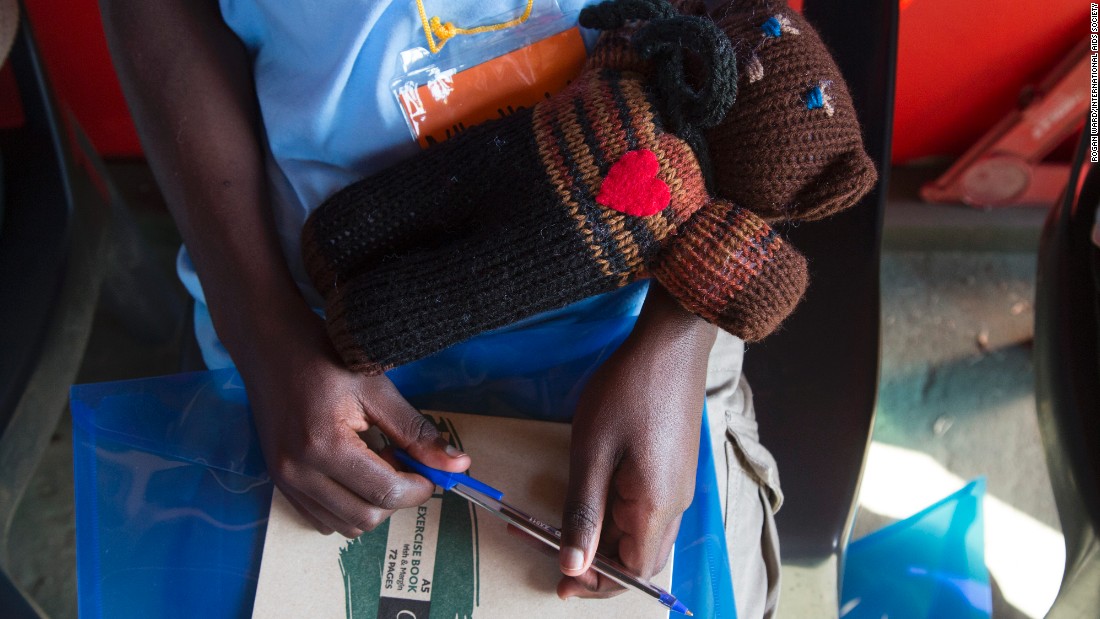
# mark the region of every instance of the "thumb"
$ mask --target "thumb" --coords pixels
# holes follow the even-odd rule
[[[370,418],[395,445],[405,450],[416,460],[430,467],[453,472],[463,472],[471,465],[469,456],[448,443],[439,432],[433,420],[425,416],[405,400],[387,378],[385,383],[365,398],[364,407]]]
[[[579,576],[589,568],[596,553],[612,474],[611,459],[599,457],[596,451],[587,449],[583,444],[574,443],[568,486],[564,506],[561,546],[559,558],[561,572],[567,576]]]

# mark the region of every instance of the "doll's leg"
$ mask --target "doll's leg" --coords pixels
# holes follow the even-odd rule
[[[624,267],[608,273],[605,262],[592,259],[590,248],[572,225],[525,226],[499,226],[470,238],[458,240],[444,247],[416,251],[392,258],[335,288],[326,300],[326,319],[331,339],[349,367],[367,373],[377,373],[430,354],[480,333],[622,286],[636,278],[639,262],[632,272]]]
[[[468,234],[473,227],[481,226],[524,203],[519,198],[530,200],[530,195],[509,196],[509,191],[531,190],[540,171],[534,164],[538,161],[537,147],[530,132],[530,110],[523,110],[502,121],[480,125],[392,167],[348,186],[330,197],[310,215],[303,228],[303,259],[309,274],[320,292],[327,296],[329,283],[348,280],[386,256],[405,252],[421,247],[437,247]]]

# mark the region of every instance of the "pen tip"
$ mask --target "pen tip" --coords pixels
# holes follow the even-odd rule
[[[688,616],[694,616],[693,613],[689,610],[684,613]]]

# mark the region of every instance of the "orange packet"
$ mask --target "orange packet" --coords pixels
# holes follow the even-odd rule
[[[580,72],[586,58],[584,42],[578,29],[572,28],[462,71],[443,71],[426,84],[417,87],[410,85],[397,90],[397,96],[413,134],[422,148],[450,138],[468,128],[487,120],[506,116],[522,108],[529,107],[563,89]]]

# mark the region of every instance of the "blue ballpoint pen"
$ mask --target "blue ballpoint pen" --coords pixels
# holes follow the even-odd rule
[[[453,473],[429,467],[415,460],[405,450],[395,449],[394,454],[400,462],[445,490],[449,490],[486,510],[555,549],[559,549],[561,544],[561,533],[559,529],[540,521],[503,501],[503,492],[461,473]],[[658,586],[632,575],[625,567],[597,552],[592,564],[593,569],[629,589],[634,589],[650,596],[672,611],[689,616],[694,614],[672,594]]]

